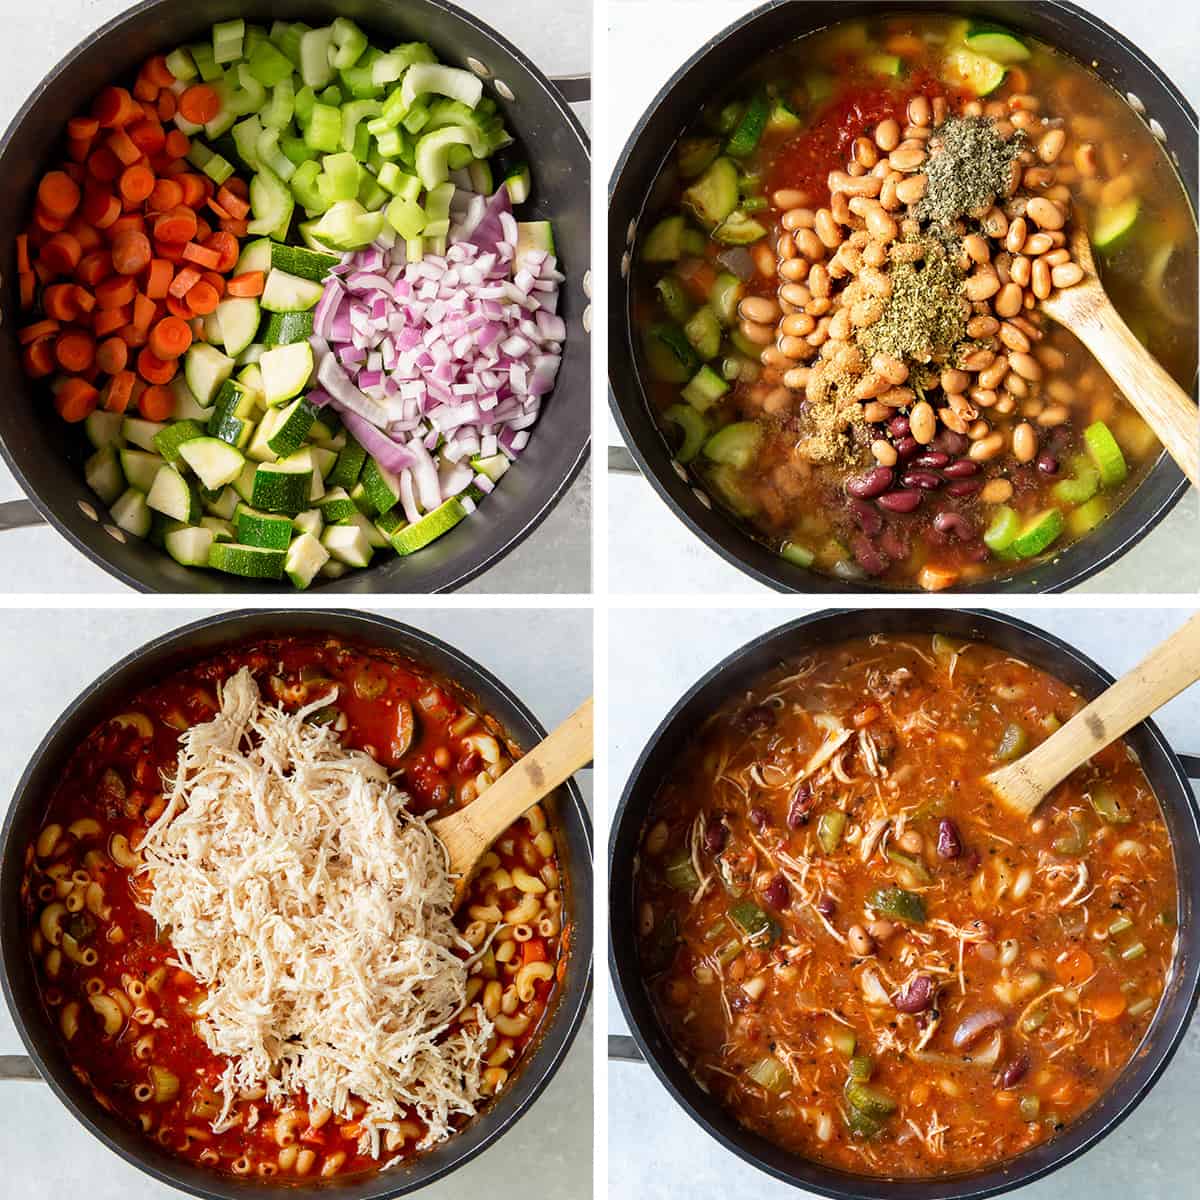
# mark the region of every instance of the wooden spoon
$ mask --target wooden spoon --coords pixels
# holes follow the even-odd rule
[[[1076,229],[1071,240],[1072,256],[1085,273],[1078,285],[1056,290],[1040,304],[1043,311],[1078,337],[1146,422],[1193,485],[1200,486],[1200,414],[1195,403],[1136,338],[1110,302],[1097,273],[1088,235],[1084,229]]]
[[[985,778],[1007,809],[1021,816],[1031,816],[1048,793],[1075,769],[1200,678],[1200,614],[1196,614],[1124,676],[1023,757],[988,774]]]
[[[593,758],[593,700],[589,698],[543,741],[517,761],[475,800],[460,810],[431,822],[430,827],[448,850],[450,874],[456,875],[454,905],[459,906],[483,856],[512,823]]]

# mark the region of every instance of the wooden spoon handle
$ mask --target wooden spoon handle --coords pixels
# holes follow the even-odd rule
[[[1071,328],[1154,431],[1159,440],[1193,485],[1200,486],[1200,413],[1191,399],[1135,336],[1111,304],[1103,303],[1091,310],[1084,319],[1072,323]]]
[[[507,828],[531,807],[593,758],[593,700],[589,698],[544,740],[522,757],[472,803],[454,813],[431,822],[431,828],[448,849],[451,873],[469,876],[478,860]]]
[[[1200,678],[1200,614],[1195,615],[1155,649],[1132,670],[1103,692],[1046,740],[1004,770],[1006,793],[1018,780],[1020,789],[1038,797],[1033,806],[1061,781],[1091,757]]]

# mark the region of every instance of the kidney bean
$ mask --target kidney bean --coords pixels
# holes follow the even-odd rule
[[[886,560],[871,540],[864,534],[858,534],[851,541],[851,548],[860,566],[870,575],[878,575],[886,571],[888,564]]]
[[[958,479],[971,477],[979,472],[979,464],[969,459],[959,459],[950,463],[943,470],[943,475],[950,479]]]
[[[481,768],[483,764],[482,757],[477,750],[472,750],[461,757],[457,765],[459,772],[466,775],[470,775],[478,772]]]
[[[917,488],[928,491],[936,490],[942,486],[943,481],[941,477],[932,471],[909,471],[901,477],[901,484],[906,488]]]
[[[834,900],[830,896],[822,894],[818,899],[815,905],[817,912],[828,919],[832,917],[836,910],[836,905]]]
[[[931,446],[935,449],[956,457],[965,453],[969,447],[971,441],[966,436],[949,429],[943,428],[934,438]]]
[[[906,513],[914,511],[921,503],[922,494],[920,490],[913,489],[889,492],[879,497],[876,502],[879,506],[890,512],[899,513]]]
[[[763,897],[770,906],[776,909],[783,909],[788,905],[790,898],[790,890],[786,880],[782,874],[777,874],[763,891]]]
[[[945,467],[950,461],[950,456],[940,451],[927,451],[913,459],[911,465],[918,468],[937,469]]]
[[[961,514],[951,511],[941,511],[935,517],[933,523],[934,528],[940,532],[953,535],[963,541],[973,540],[975,534],[974,528],[968,519]]]
[[[1051,477],[1059,472],[1059,462],[1056,456],[1048,452],[1043,452],[1036,460],[1036,466],[1038,471],[1043,474]]]
[[[873,537],[879,534],[883,526],[883,519],[876,509],[864,501],[856,499],[850,502],[849,507],[851,512],[861,529],[869,536]]]
[[[924,1012],[931,1007],[934,997],[934,985],[931,976],[921,974],[916,976],[908,985],[894,996],[892,1002],[897,1011],[912,1014]]]
[[[979,540],[968,545],[963,552],[964,556],[968,561],[978,563],[986,561],[991,558],[991,551],[983,541]]]
[[[936,850],[939,857],[948,860],[958,859],[962,852],[962,844],[960,835],[953,821],[948,818],[943,818],[939,821],[936,845]]]
[[[761,830],[765,828],[769,822],[769,814],[763,807],[756,806],[751,808],[748,815],[751,822],[756,829]]]
[[[999,1085],[1001,1089],[1008,1089],[1013,1087],[1023,1079],[1029,1071],[1031,1063],[1027,1054],[1022,1054],[1015,1059],[1008,1063],[1001,1072],[999,1078]]]
[[[814,800],[813,792],[811,786],[806,783],[801,783],[796,788],[793,793],[787,816],[787,824],[789,829],[798,829],[807,823]]]
[[[901,439],[907,437],[910,431],[910,425],[908,417],[901,415],[897,415],[888,422],[887,428],[890,435],[896,439]]]
[[[850,496],[861,499],[870,499],[879,496],[890,488],[894,479],[894,472],[889,467],[877,466],[865,474],[847,481],[846,490]]]
[[[910,550],[910,544],[902,532],[894,528],[888,527],[883,533],[879,542],[881,551],[894,561],[899,561],[908,557]]]
[[[978,478],[963,478],[954,480],[946,486],[946,492],[949,496],[960,498],[972,495],[980,490],[983,486],[983,480]]]
[[[709,853],[718,854],[724,849],[727,839],[728,830],[721,822],[713,822],[707,826],[704,841],[705,848]]]
[[[910,436],[905,436],[896,441],[895,446],[898,457],[901,462],[905,462],[921,451],[922,447],[916,440]]]

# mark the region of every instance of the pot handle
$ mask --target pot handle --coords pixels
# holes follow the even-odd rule
[[[568,103],[576,103],[589,102],[591,98],[591,74],[581,74],[551,77],[550,81]]]
[[[45,523],[45,519],[38,508],[30,501],[26,499],[0,502],[0,532],[37,525]]]
[[[43,1078],[30,1058],[24,1055],[0,1055],[0,1082],[9,1081],[42,1082]]]
[[[627,1035],[609,1035],[608,1040],[608,1060],[636,1063],[645,1063],[645,1059],[641,1053],[634,1038]]]
[[[1200,781],[1200,755],[1179,754],[1179,757],[1185,772],[1190,780]]]

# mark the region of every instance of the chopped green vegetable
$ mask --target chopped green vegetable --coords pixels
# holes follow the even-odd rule
[[[1089,800],[1093,808],[1103,821],[1112,824],[1124,824],[1132,821],[1132,813],[1123,807],[1118,792],[1110,785],[1101,783],[1092,787],[1087,794]]]
[[[779,925],[757,905],[751,901],[741,900],[729,908],[729,916],[753,944],[772,943],[778,938],[780,931]]]
[[[754,1063],[746,1072],[747,1076],[756,1083],[770,1092],[777,1094],[785,1090],[789,1082],[790,1077],[785,1067],[773,1055],[768,1055]]]
[[[1009,723],[1004,729],[993,756],[999,762],[1009,762],[1015,760],[1025,753],[1028,747],[1028,733],[1022,726],[1016,723]]]
[[[1111,431],[1103,421],[1096,421],[1085,429],[1084,439],[1089,454],[1099,473],[1101,483],[1106,487],[1116,487],[1125,481],[1128,473],[1127,465],[1121,449]]]
[[[889,1116],[896,1111],[897,1103],[890,1095],[878,1088],[873,1087],[859,1080],[852,1078],[847,1082],[845,1089],[846,1098],[851,1108],[875,1120]]]
[[[840,844],[848,820],[846,812],[834,809],[822,812],[817,823],[817,835],[818,841],[824,853],[828,855],[833,854]]]
[[[855,1080],[866,1082],[870,1079],[874,1068],[873,1060],[868,1055],[856,1055],[850,1059],[848,1066],[850,1077]]]
[[[692,864],[689,852],[686,847],[679,847],[664,858],[664,878],[668,885],[676,890],[692,893],[700,886],[700,880]]]
[[[926,913],[924,902],[920,895],[896,887],[880,888],[872,893],[869,899],[870,906],[881,915],[916,924],[925,923]]]

